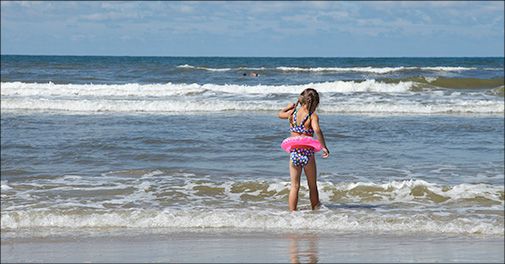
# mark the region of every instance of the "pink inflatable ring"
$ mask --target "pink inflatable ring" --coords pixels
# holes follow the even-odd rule
[[[312,147],[316,153],[317,152],[320,151],[322,147],[319,141],[314,139],[315,138],[304,136],[296,136],[294,137],[289,137],[282,141],[281,146],[282,149],[289,153],[293,148],[306,147]]]

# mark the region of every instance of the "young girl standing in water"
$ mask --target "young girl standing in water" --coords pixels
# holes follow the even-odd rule
[[[279,112],[278,116],[282,119],[288,119],[290,122],[290,127],[291,137],[287,139],[304,140],[309,140],[301,137],[308,137],[311,139],[314,133],[315,133],[320,144],[323,158],[329,157],[329,151],[326,146],[323,134],[319,124],[319,118],[315,111],[319,104],[319,96],[316,90],[311,88],[306,88],[300,95],[296,104],[290,104]],[[290,150],[290,159],[289,166],[291,181],[291,187],[289,195],[289,209],[294,212],[297,208],[298,196],[300,185],[300,179],[303,168],[307,179],[310,195],[311,206],[313,210],[318,208],[320,205],[318,194],[316,174],[317,176],[317,171],[314,153],[314,147],[308,145],[304,146],[298,146]],[[302,106],[297,109],[298,104]]]

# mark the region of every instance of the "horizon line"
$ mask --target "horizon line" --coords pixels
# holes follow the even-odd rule
[[[197,58],[195,57],[220,58],[504,58],[504,55],[484,56],[467,56],[469,55],[461,56],[233,56],[211,55],[83,55],[61,54],[55,55],[57,54],[0,54],[0,56],[59,56],[63,57],[67,56],[80,57],[173,57],[190,57]]]

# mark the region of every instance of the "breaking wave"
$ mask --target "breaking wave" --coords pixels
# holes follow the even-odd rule
[[[183,69],[200,70],[217,72],[236,71],[247,71],[251,70],[260,71],[269,71],[292,72],[356,72],[369,73],[384,74],[402,71],[419,71],[452,72],[456,72],[472,70],[476,70],[479,68],[471,67],[463,67],[443,66],[421,67],[399,66],[401,67],[374,67],[370,66],[366,67],[309,67],[289,66],[267,67],[231,67],[219,68],[203,66],[196,66],[186,64],[182,65],[178,65],[177,68]],[[483,70],[493,70],[491,71],[499,70],[499,68],[486,68]]]
[[[503,79],[479,80],[423,79],[386,80],[339,81],[290,85],[193,84],[177,83],[153,84],[64,84],[9,82],[1,83],[2,111],[16,111],[20,110],[80,112],[86,113],[109,112],[131,112],[165,113],[240,111],[277,111],[296,98],[300,91],[308,87],[316,88],[321,94],[323,102],[319,109],[324,112],[347,113],[400,113],[423,114],[452,113],[478,113],[491,114],[504,112],[504,103],[501,97],[503,88],[488,88],[502,84]],[[436,85],[451,87],[467,86],[469,82],[480,90],[459,91],[446,89],[445,91]]]

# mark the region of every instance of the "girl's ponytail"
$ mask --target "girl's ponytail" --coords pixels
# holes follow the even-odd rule
[[[306,100],[307,106],[307,108],[309,112],[309,114],[312,114],[313,113],[315,109],[313,109],[313,97],[309,95],[309,97],[308,95]]]
[[[311,88],[307,88],[301,93],[299,101],[303,104],[307,105],[308,112],[309,111],[311,115],[316,109],[319,103],[319,95],[316,90]]]

